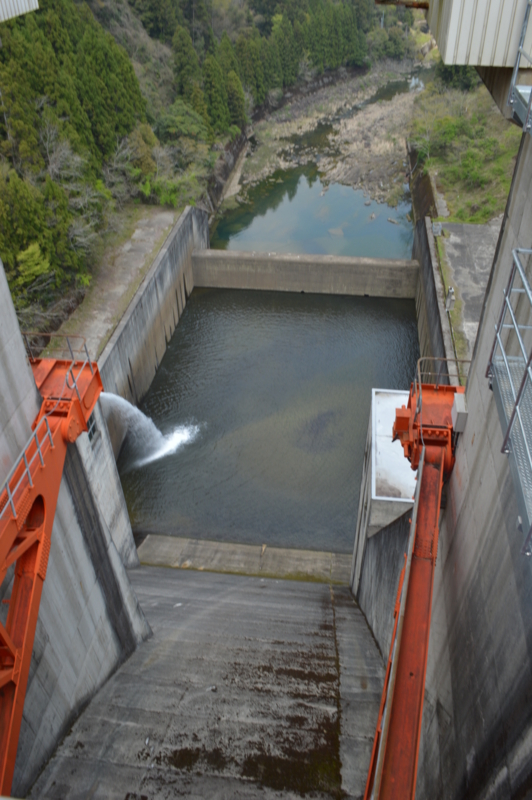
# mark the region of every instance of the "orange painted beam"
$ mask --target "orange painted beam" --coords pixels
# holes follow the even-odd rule
[[[383,724],[384,712],[389,688],[398,623],[405,570],[405,566],[403,566],[400,576],[394,612],[394,624],[387,667],[385,675],[384,686],[380,704],[376,732],[374,740],[364,798],[366,800],[371,797],[371,793],[374,785],[377,763],[383,730]]]
[[[43,359],[33,362],[34,374],[44,402],[34,425],[34,433],[0,494],[0,584],[4,580],[10,566],[15,565],[13,584],[5,626],[0,624],[0,794],[10,795],[33,646],[43,584],[46,576],[53,524],[67,447],[84,430],[102,389],[101,381],[96,365],[85,362],[62,362]]]
[[[387,740],[385,747],[379,798],[386,800],[415,797],[419,743],[420,738],[430,629],[433,583],[438,541],[438,524],[443,478],[444,451],[440,448],[432,447],[426,450],[421,486],[413,552],[406,598],[405,612],[396,675]]]
[[[396,618],[364,800],[414,800],[415,794],[430,632],[432,599],[439,530],[438,524],[443,483],[449,476],[454,466],[454,441],[452,423],[452,408],[455,394],[465,391],[462,387],[413,384],[407,406],[397,410],[392,437],[401,441],[405,454],[414,469],[420,467],[407,561],[402,573],[394,614]],[[401,609],[397,620],[397,606],[400,601]]]

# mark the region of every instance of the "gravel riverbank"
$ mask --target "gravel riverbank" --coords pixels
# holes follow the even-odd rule
[[[317,164],[322,182],[342,184],[364,189],[371,198],[394,205],[402,194],[407,175],[406,134],[411,117],[415,91],[399,94],[389,99],[372,102],[377,92],[390,83],[408,79],[415,65],[410,61],[396,62],[380,62],[366,75],[350,75],[346,70],[334,85],[323,86],[311,93],[295,97],[293,102],[267,115],[252,128],[248,155],[242,166],[238,199],[243,198],[246,190],[279,170],[309,164]]]

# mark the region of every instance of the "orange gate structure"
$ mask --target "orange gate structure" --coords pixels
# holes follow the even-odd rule
[[[14,566],[13,582],[10,599],[2,601],[8,604],[7,621],[0,625],[0,794],[10,794],[43,583],[46,576],[53,524],[67,447],[84,431],[103,388],[97,365],[91,362],[84,346],[84,360],[76,360],[69,341],[71,359],[65,360],[48,358],[30,359],[36,383],[44,402],[32,427],[33,433],[0,491],[0,585],[6,579],[10,567]]]
[[[418,469],[417,484],[408,553],[400,577],[394,613],[394,627],[364,800],[413,800],[415,794],[429,639],[434,575],[438,544],[439,516],[443,483],[449,477],[454,465],[454,447],[455,433],[452,420],[455,395],[465,393],[465,387],[434,384],[422,384],[420,379],[412,384],[408,405],[396,410],[393,439],[399,439],[413,469]]]

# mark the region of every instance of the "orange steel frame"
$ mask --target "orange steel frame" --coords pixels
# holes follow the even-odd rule
[[[455,393],[465,392],[463,387],[425,385],[421,387],[422,407],[418,402],[417,390],[412,387],[407,408],[397,409],[393,435],[402,442],[405,454],[414,469],[418,468],[423,451],[424,456],[419,473],[420,481],[417,491],[417,506],[413,523],[413,542],[407,563],[401,573],[394,614],[395,622],[365,794],[365,800],[405,800],[414,798],[415,794],[429,639],[434,575],[437,552],[439,515],[443,482],[448,478],[454,465],[453,434],[451,412]]]
[[[87,430],[87,423],[103,387],[96,364],[71,360],[38,359],[31,362],[37,386],[43,398],[42,407],[32,427],[34,432],[9,477],[0,496],[0,585],[5,580],[10,567],[14,566],[13,584],[10,599],[2,601],[9,606],[5,625],[0,623],[0,794],[10,795],[26,691],[43,583],[46,576],[53,524],[68,443],[75,441],[81,432]]]

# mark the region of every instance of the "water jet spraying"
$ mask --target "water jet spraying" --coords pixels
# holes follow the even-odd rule
[[[200,425],[179,425],[167,434],[162,433],[148,416],[124,399],[114,394],[105,392],[100,397],[101,407],[108,426],[116,460],[121,456],[122,467],[121,472],[126,472],[160,459],[175,452],[186,444],[193,441],[199,433]]]

